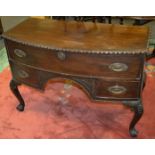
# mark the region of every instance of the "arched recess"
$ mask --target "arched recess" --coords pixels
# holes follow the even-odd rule
[[[46,74],[41,74],[40,78],[40,82],[39,85],[40,89],[45,90],[48,83],[48,81],[54,81],[58,79],[61,80],[70,80],[76,85],[83,89],[86,94],[93,99],[94,94],[93,89],[94,91],[93,87],[94,85],[94,81],[93,79],[85,78],[74,77],[68,76],[64,76],[52,74],[50,73],[51,74],[47,76],[47,73],[45,77],[44,75]]]

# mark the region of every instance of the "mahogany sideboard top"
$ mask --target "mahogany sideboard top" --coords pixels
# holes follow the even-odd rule
[[[149,31],[146,27],[120,25],[106,24],[89,22],[63,21],[56,21],[49,19],[44,20],[36,19],[32,19],[30,18],[9,31],[3,34],[4,37],[10,39],[32,45],[37,46],[54,49],[60,49],[67,50],[75,52],[75,51],[86,52],[99,52],[103,53],[116,51],[118,53],[122,52],[123,53],[142,53],[146,52],[148,39],[148,35]]]
[[[131,136],[136,136],[137,132],[134,127],[135,125],[141,117],[143,112],[143,108],[141,99],[141,95],[145,80],[144,69],[145,56],[148,51],[147,47],[148,43],[149,31],[147,27],[139,26],[116,25],[88,22],[62,21],[54,21],[50,19],[32,19],[30,18],[9,31],[4,33],[3,36],[7,50],[9,60],[13,78],[10,83],[10,87],[20,103],[17,107],[18,110],[23,111],[25,106],[24,101],[18,89],[18,85],[23,84],[29,85],[43,90],[48,80],[57,77],[70,79],[81,86],[90,97],[95,100],[107,100],[122,101],[127,105],[135,109],[135,114],[133,119],[130,124],[129,129]]]

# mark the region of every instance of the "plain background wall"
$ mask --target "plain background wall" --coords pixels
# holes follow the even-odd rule
[[[25,20],[29,18],[29,16],[0,16],[3,28],[3,30],[4,32],[15,26]]]

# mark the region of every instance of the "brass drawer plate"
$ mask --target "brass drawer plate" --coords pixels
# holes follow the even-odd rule
[[[29,75],[26,71],[22,70],[19,70],[18,72],[18,76],[22,78],[28,78],[29,76]]]
[[[26,57],[26,54],[23,50],[19,49],[14,49],[14,51],[15,55],[21,58]]]
[[[59,52],[58,51],[57,56],[60,60],[65,60],[66,58],[66,56],[64,52]]]
[[[124,63],[120,63],[116,62],[118,63],[113,63],[109,65],[109,69],[113,71],[118,72],[127,71],[128,69],[128,65],[127,65]]]
[[[126,92],[127,90],[124,86],[116,85],[114,86],[110,86],[108,89],[109,92],[115,94],[122,94]]]

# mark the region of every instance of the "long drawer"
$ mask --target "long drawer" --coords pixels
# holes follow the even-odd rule
[[[116,99],[120,100],[133,98],[131,99],[134,99],[139,98],[141,89],[141,82],[139,81],[131,81],[113,80],[109,80],[97,79],[93,78],[92,81],[94,81],[92,84],[90,91],[93,97],[98,100],[107,99]],[[39,88],[43,86],[41,85],[46,83],[42,83],[47,77],[52,78],[53,74],[52,72],[47,72],[38,70],[21,64],[15,63],[14,63],[10,61],[10,63],[14,79],[22,83],[29,84],[27,85],[33,86]],[[83,78],[81,77],[80,77],[79,80]]]
[[[68,52],[58,51],[26,45],[12,41],[8,40],[7,39],[6,44],[8,49],[9,59],[11,59],[19,62],[25,64],[46,70],[61,73],[73,75],[77,75],[95,77],[103,77],[118,78],[137,79],[139,80],[141,76],[143,68],[143,55],[139,56],[140,55],[134,55],[130,54],[126,55],[121,54],[114,55],[116,54],[105,54],[89,53],[84,53]]]

